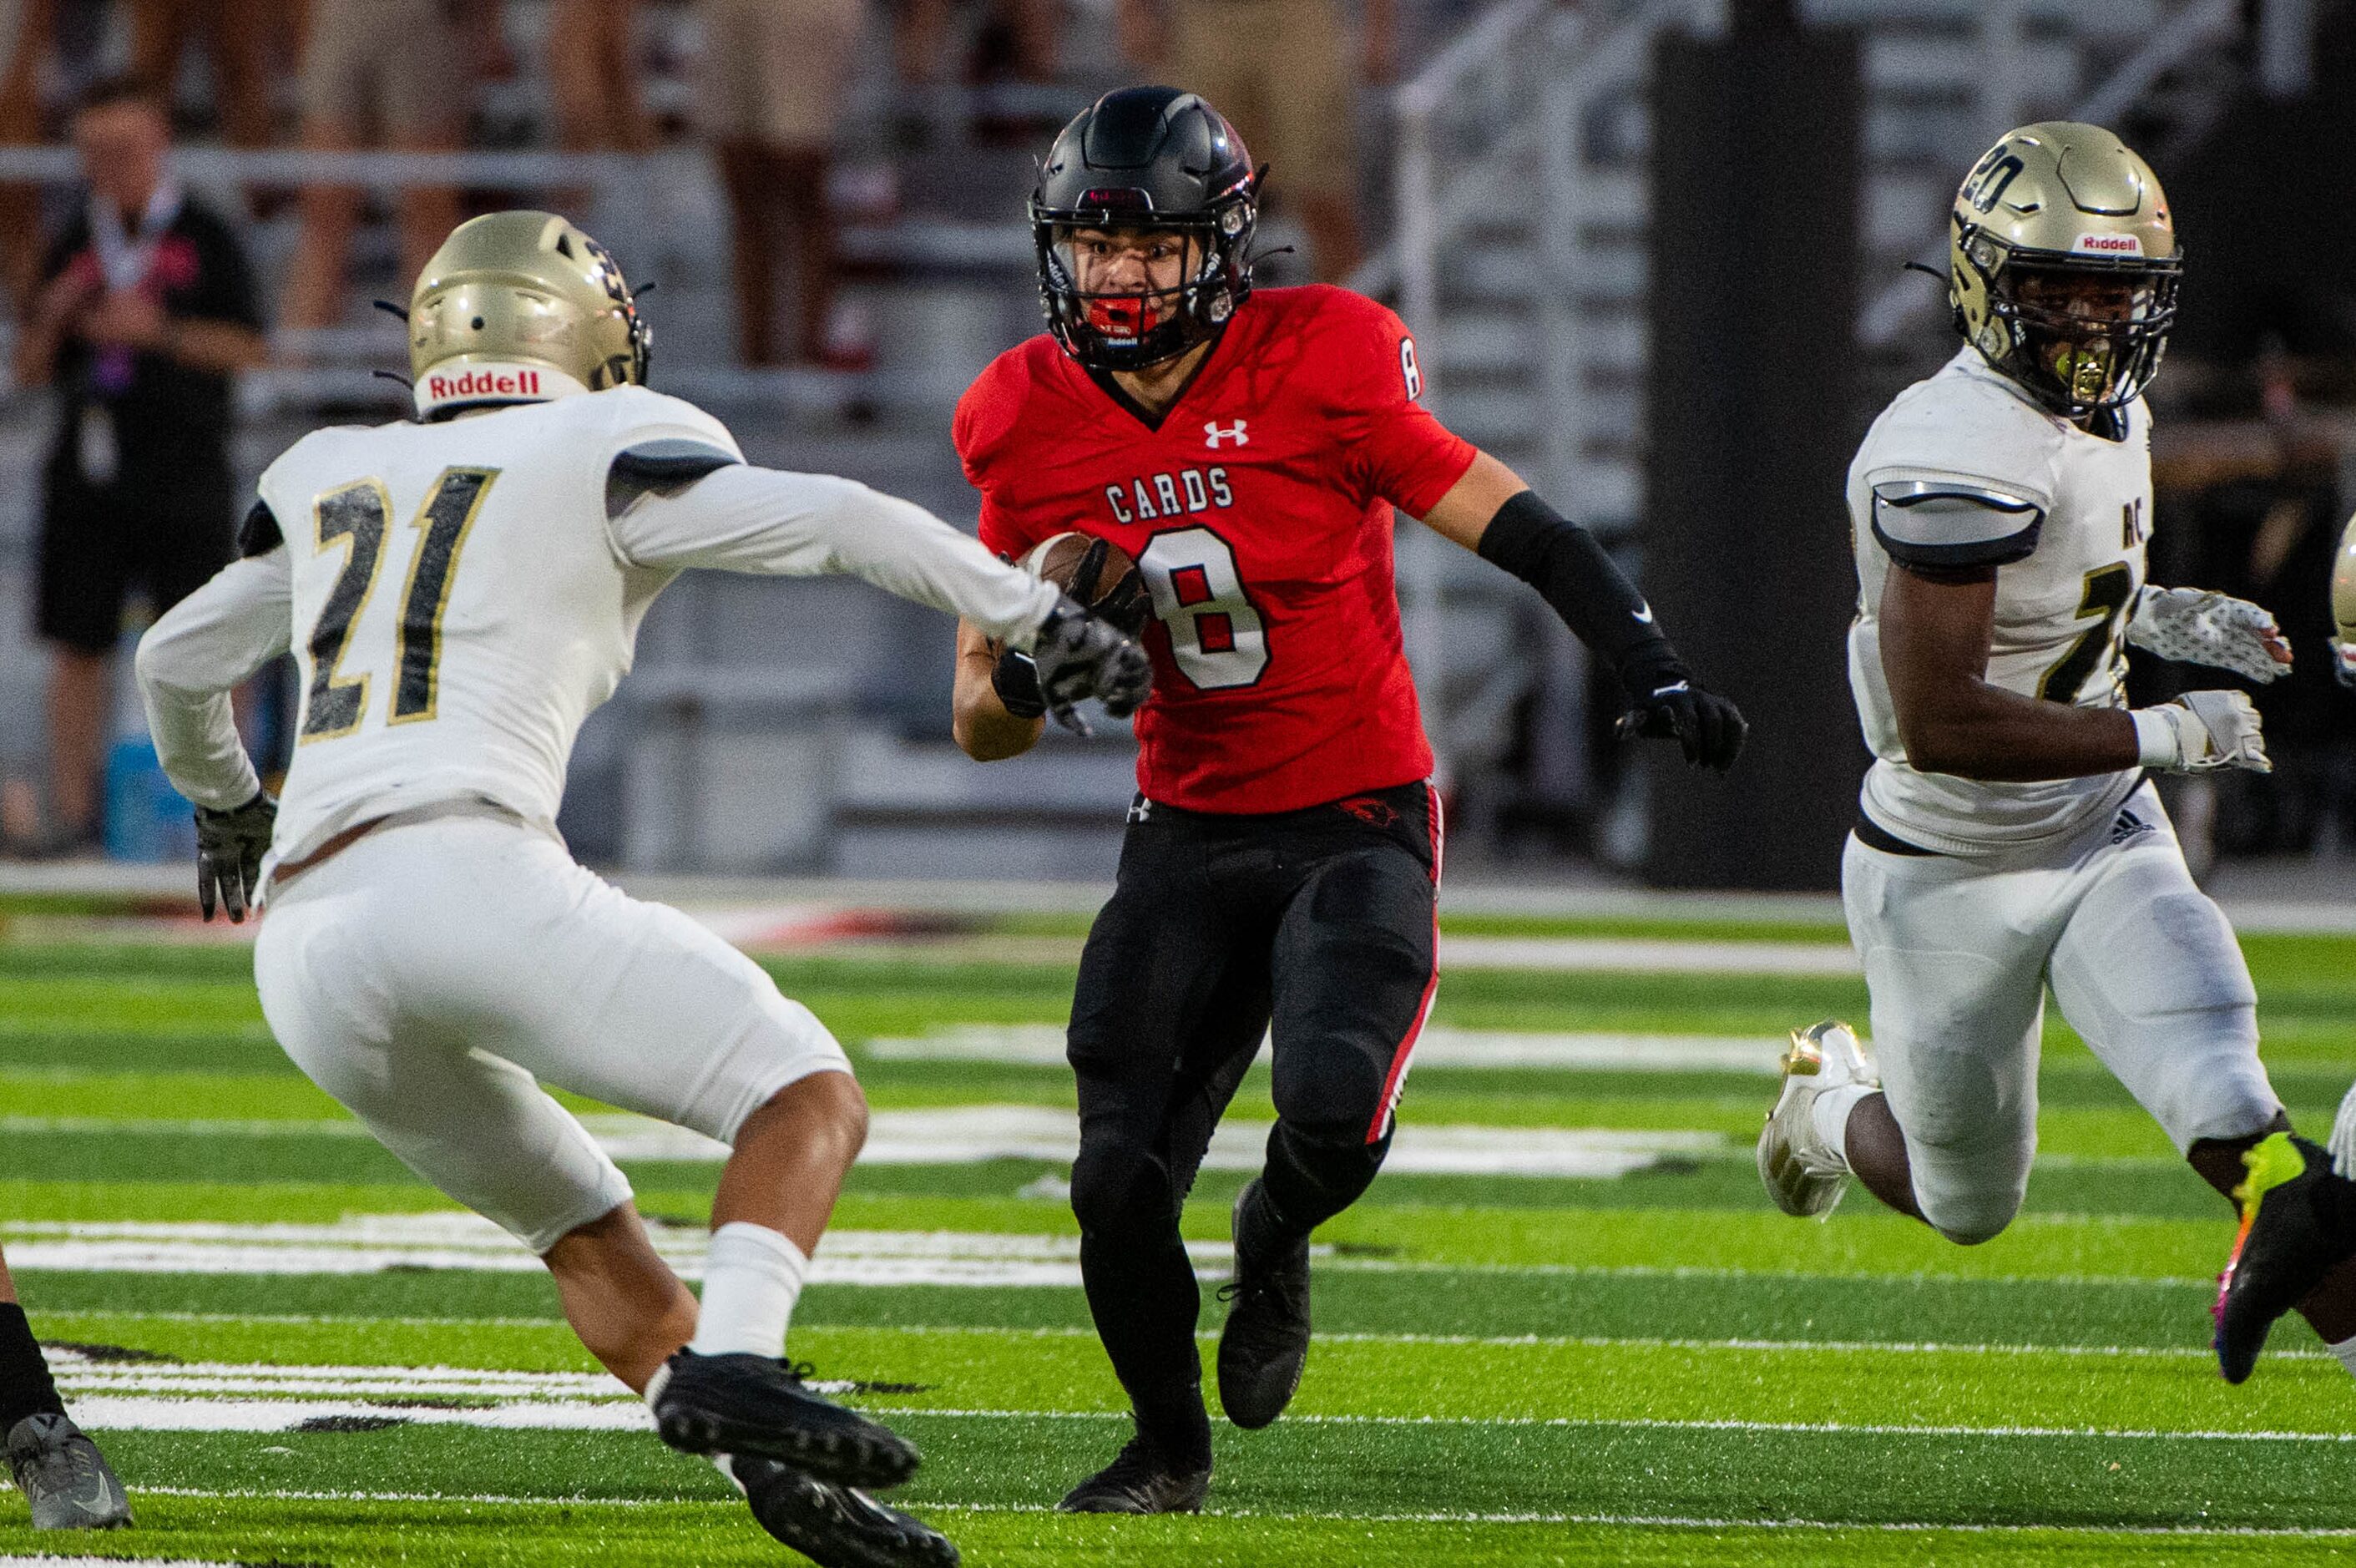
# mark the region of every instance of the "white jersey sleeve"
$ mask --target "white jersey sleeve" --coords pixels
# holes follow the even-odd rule
[[[233,563],[162,617],[140,639],[135,671],[159,760],[175,789],[198,806],[225,811],[244,805],[260,792],[262,785],[236,729],[229,692],[290,647],[292,586],[288,551],[283,546]]]
[[[669,494],[651,489],[629,499],[611,523],[616,551],[631,565],[669,570],[697,567],[781,575],[853,574],[900,596],[960,616],[1019,648],[1024,647],[1060,597],[1057,588],[999,561],[974,539],[958,532],[923,509],[848,479],[736,465],[717,467]],[[675,449],[657,456],[691,467],[692,454]]]

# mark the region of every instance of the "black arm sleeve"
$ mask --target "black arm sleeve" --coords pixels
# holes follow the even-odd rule
[[[1621,572],[1590,532],[1558,515],[1531,490],[1523,490],[1505,502],[1491,521],[1478,545],[1478,554],[1534,586],[1571,630],[1625,675],[1640,671],[1647,680],[1683,676],[1682,667],[1643,596]]]

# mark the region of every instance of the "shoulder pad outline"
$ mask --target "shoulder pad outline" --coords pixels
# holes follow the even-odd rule
[[[2003,512],[2037,513],[2040,519],[2044,509],[2034,498],[1983,481],[1955,478],[1881,480],[1871,487],[1877,503],[1903,509],[1939,499],[1960,500]]]

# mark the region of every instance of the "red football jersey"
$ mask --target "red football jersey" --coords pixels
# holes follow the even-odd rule
[[[982,493],[981,542],[1011,560],[1053,534],[1076,530],[1109,539],[1137,558],[1154,603],[1146,638],[1155,666],[1155,690],[1138,717],[1140,787],[1150,799],[1200,811],[1273,813],[1426,778],[1433,765],[1403,648],[1394,578],[1392,506],[1420,517],[1457,482],[1477,454],[1416,401],[1422,386],[1411,338],[1391,310],[1346,290],[1320,285],[1255,292],[1241,306],[1179,398],[1157,422],[1042,335],[1000,356],[965,393],[956,415],[955,439],[968,476]]]

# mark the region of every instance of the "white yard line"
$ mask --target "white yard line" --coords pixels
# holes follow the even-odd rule
[[[45,1554],[37,1556],[0,1555],[0,1568],[54,1568],[60,1564],[107,1564],[111,1568],[241,1568],[240,1564],[178,1559],[127,1559],[116,1557],[61,1556]]]
[[[1714,1155],[1726,1152],[1727,1140],[1718,1133],[1438,1125],[1412,1122],[1400,1126],[1385,1168],[1395,1173],[1609,1178],[1651,1167],[1665,1157]],[[1046,1105],[984,1104],[873,1112],[860,1163],[873,1165],[930,1165],[1020,1160],[1069,1165],[1079,1149],[1076,1112]],[[13,1116],[0,1121],[0,1130],[14,1133],[155,1133],[362,1137],[366,1131],[351,1121],[275,1119],[194,1122]],[[616,1160],[720,1164],[728,1157],[728,1146],[687,1129],[628,1113],[598,1113],[581,1120]],[[1263,1166],[1269,1122],[1231,1119],[1220,1124],[1203,1165],[1207,1170],[1256,1172]],[[438,1260],[421,1266],[455,1266]]]
[[[125,1221],[82,1222],[0,1221],[13,1267],[128,1273],[187,1273],[221,1274],[369,1274],[393,1269],[443,1269],[496,1273],[537,1273],[542,1262],[492,1223],[469,1213],[352,1216],[332,1224]],[[873,1286],[918,1284],[1076,1288],[1079,1284],[1077,1237],[982,1232],[838,1230],[830,1231],[810,1278],[815,1282]],[[658,1252],[683,1277],[700,1278],[708,1240],[700,1228],[651,1227]],[[1232,1250],[1224,1242],[1199,1241],[1187,1248],[1198,1264],[1225,1269]]]
[[[92,1430],[289,1432],[323,1423],[373,1422],[516,1429],[634,1432],[652,1429],[646,1405],[604,1376],[571,1373],[478,1372],[444,1367],[416,1369],[382,1366],[285,1366],[226,1363],[107,1363],[61,1357],[57,1369],[61,1392],[71,1398],[78,1421]],[[1418,1417],[1353,1414],[1294,1414],[1295,1423],[1335,1426],[1559,1428],[1961,1437],[2094,1437],[2129,1441],[2282,1442],[2335,1444],[2356,1442],[2356,1433],[1900,1423],[1770,1422],[1754,1420],[1504,1416]],[[877,1413],[1008,1421],[1116,1421],[1128,1419],[1119,1412],[1014,1411],[899,1403],[869,1405]],[[840,1381],[813,1385],[829,1393],[851,1392],[856,1385]],[[444,1407],[436,1400],[487,1402]]]
[[[1532,1335],[1465,1335],[1365,1332],[1316,1333],[1318,1343],[1526,1348],[1653,1348],[1690,1350],[1858,1351],[1929,1355],[2041,1356],[2211,1360],[2214,1352],[2208,1348],[1974,1342],[1838,1340]],[[110,1320],[207,1325],[380,1327],[487,1327],[569,1328],[562,1318],[367,1316],[351,1315],[262,1315],[154,1312],[112,1308],[44,1314],[51,1320]],[[920,1337],[978,1336],[1014,1338],[1096,1338],[1096,1329],[1078,1326],[905,1325],[820,1325],[808,1330],[822,1333],[883,1333]],[[2287,1348],[2267,1351],[2268,1359],[2333,1359],[2325,1348]],[[51,1361],[101,1366],[70,1349],[51,1348]],[[1220,1331],[1205,1327],[1197,1331],[1197,1339],[1215,1342]]]

